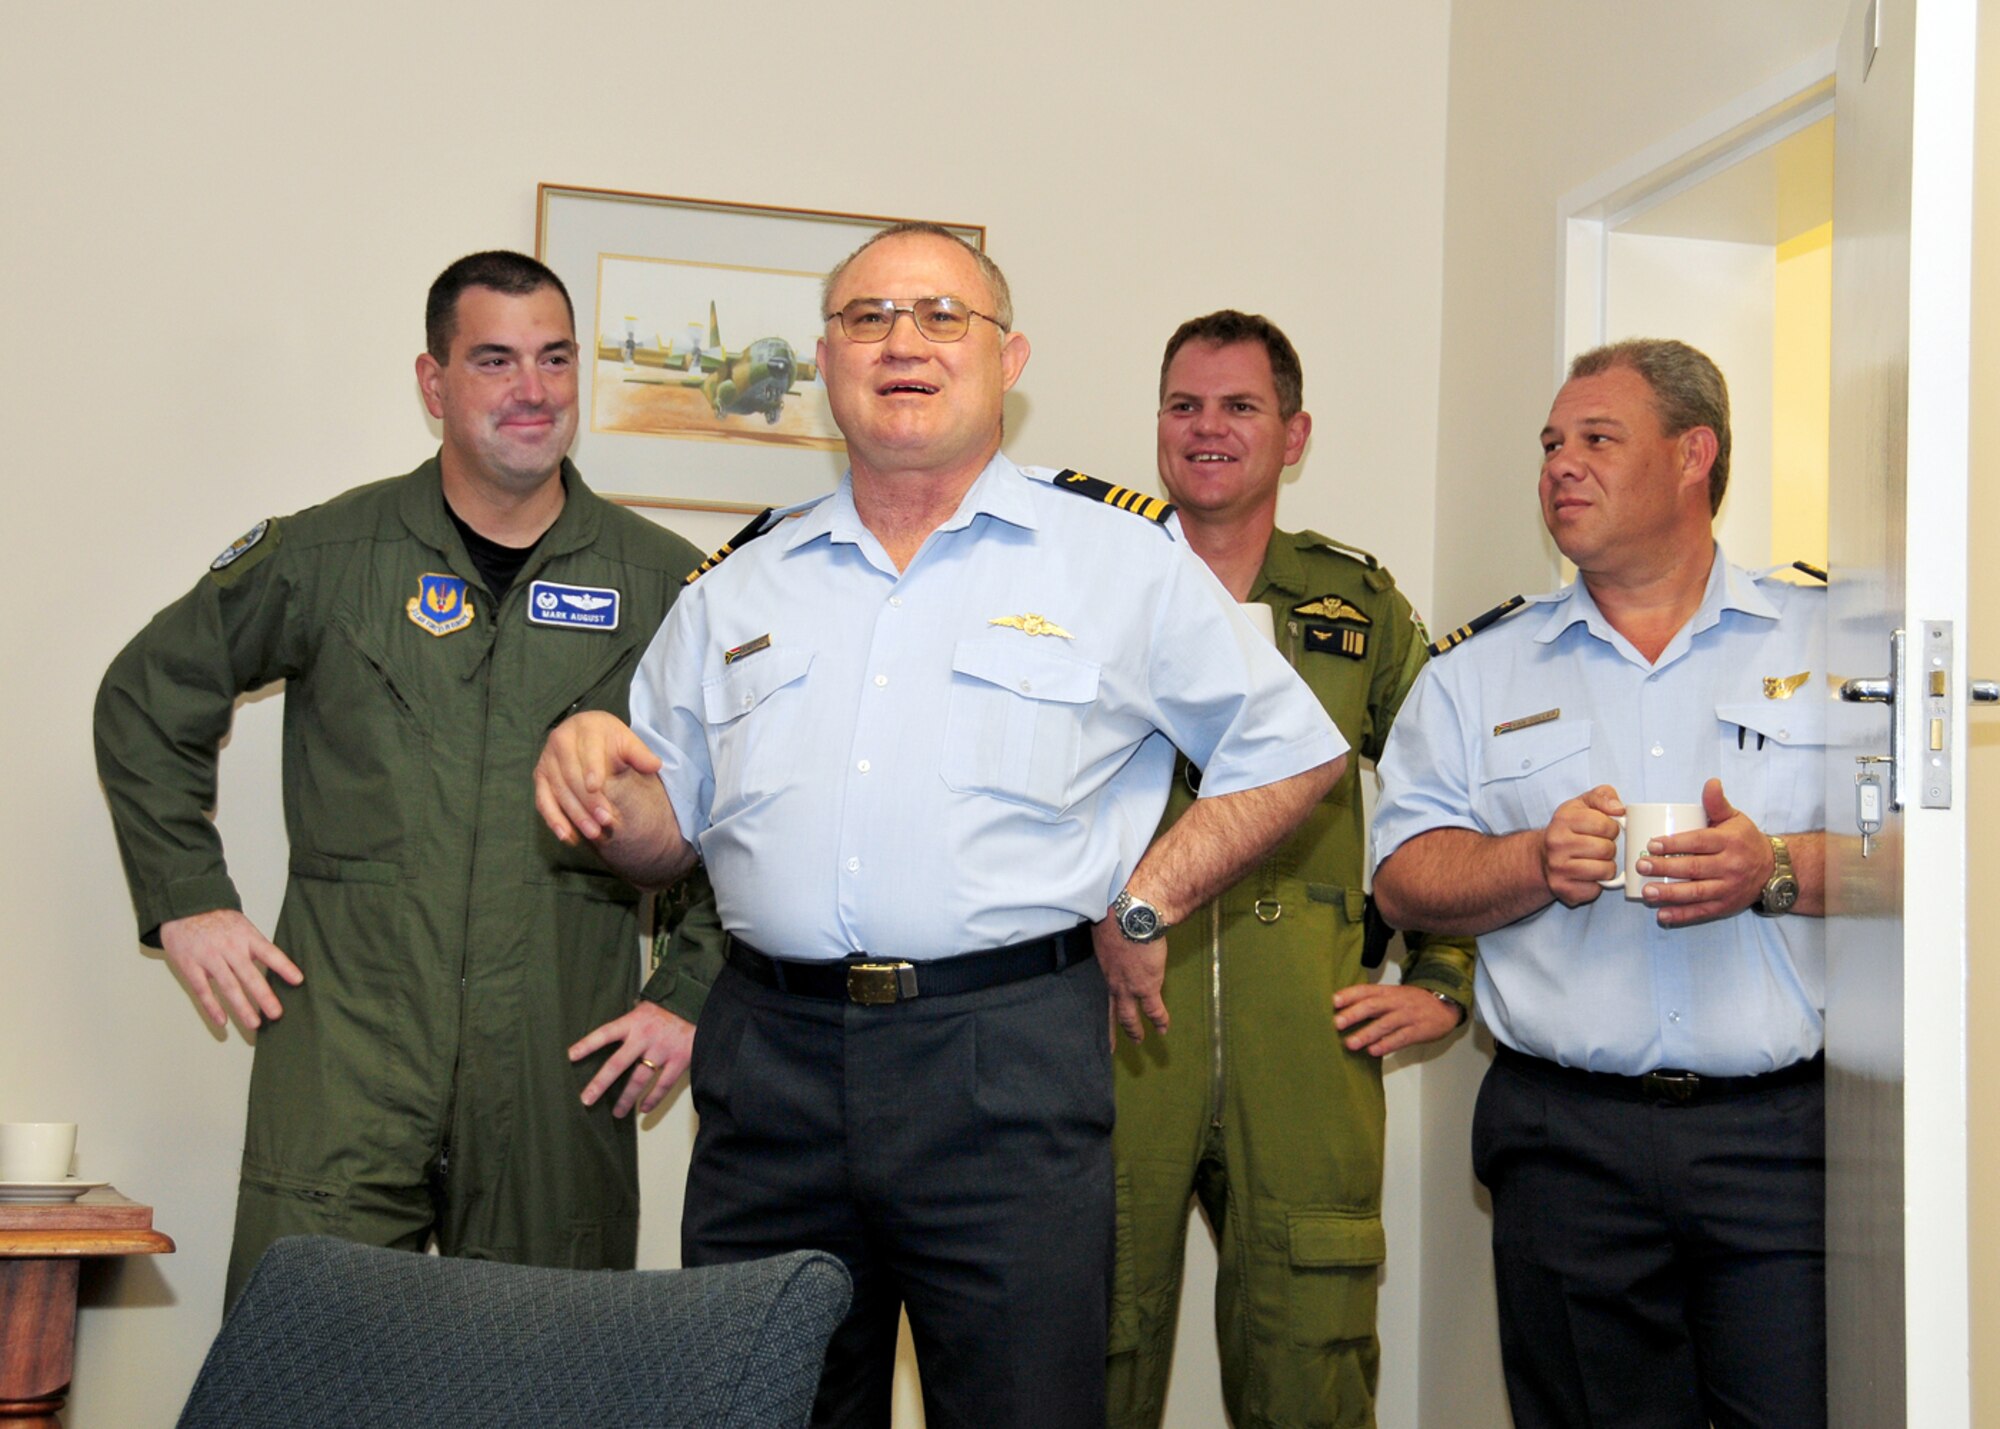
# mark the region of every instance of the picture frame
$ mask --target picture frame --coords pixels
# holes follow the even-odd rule
[[[536,256],[559,275],[572,294],[579,346],[579,432],[571,455],[595,490],[626,505],[659,509],[747,513],[804,501],[831,489],[845,468],[845,450],[816,371],[815,344],[824,330],[819,305],[823,275],[874,233],[904,220],[888,216],[721,201],[541,182],[537,196]],[[945,222],[941,225],[984,252],[985,226]]]

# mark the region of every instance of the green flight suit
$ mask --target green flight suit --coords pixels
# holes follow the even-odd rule
[[[592,494],[566,461],[567,502],[501,601],[492,601],[448,516],[435,458],[407,476],[362,487],[252,532],[184,597],[165,609],[114,659],[97,696],[98,761],[144,941],[166,920],[240,905],[213,822],[218,752],[238,694],[283,679],[283,796],[290,874],[273,940],[306,974],[302,987],[277,986],[285,1012],[257,1034],[228,1289],[231,1303],[270,1240],[307,1231],[418,1250],[433,1231],[444,1253],[558,1266],[630,1268],[636,1256],[638,1189],[634,1124],[577,1099],[601,1058],[571,1066],[566,1046],[631,1007],[638,982],[638,893],[605,870],[589,848],[567,849],[545,830],[533,806],[531,770],[551,727],[580,709],[626,714],[630,675],[698,554],[681,538]],[[420,579],[430,573],[464,581],[460,607],[445,589],[420,606]],[[533,623],[579,613],[598,625]]]
[[[1290,838],[1225,893],[1170,931],[1164,998],[1173,1021],[1171,1035],[1120,1046],[1115,1062],[1119,1220],[1109,1364],[1109,1423],[1156,1426],[1162,1414],[1176,1328],[1189,1199],[1198,1196],[1218,1240],[1217,1328],[1226,1405],[1236,1426],[1371,1426],[1380,1350],[1375,1331],[1377,1280],[1386,1245],[1380,1216],[1385,1122],[1380,1060],[1344,1049],[1333,1022],[1332,993],[1364,980],[1362,758],[1378,758],[1395,715],[1426,659],[1427,637],[1408,602],[1373,558],[1309,532],[1274,533],[1251,598],[1273,609],[1278,642],[1354,749],[1344,776]],[[1473,944],[1415,938],[1402,980],[1470,1006]],[[1184,760],[1162,827],[1193,803]]]

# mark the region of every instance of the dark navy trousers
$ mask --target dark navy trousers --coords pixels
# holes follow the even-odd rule
[[[899,1311],[909,1312],[929,1429],[1102,1429],[1108,1304],[1114,1230],[1111,1134],[1114,1112],[1105,981],[1094,959],[1065,970],[973,993],[870,1007],[789,995],[725,970],[702,1011],[691,1084],[699,1122],[682,1215],[684,1264],[740,1261],[798,1248],[824,1248],[844,1261],[855,1281],[855,1302],[831,1344],[813,1418],[815,1426],[888,1426]]]
[[[1619,1100],[1569,1084],[1548,1064],[1504,1052],[1481,1086],[1473,1127],[1473,1168],[1492,1193],[1494,1258],[1504,1370],[1516,1429],[1772,1429],[1822,1429],[1826,1425],[1824,1084],[1820,1079],[1690,1104]]]

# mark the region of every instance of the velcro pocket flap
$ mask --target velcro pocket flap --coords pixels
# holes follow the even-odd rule
[[[379,885],[393,885],[401,880],[401,869],[393,863],[328,856],[303,850],[294,850],[289,854],[288,869],[294,875],[310,879]]]
[[[1386,1235],[1379,1215],[1322,1211],[1292,1211],[1288,1216],[1289,1250],[1293,1267],[1362,1267],[1382,1264],[1386,1256]]]

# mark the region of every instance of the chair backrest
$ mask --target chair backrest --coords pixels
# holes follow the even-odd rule
[[[266,1252],[216,1338],[179,1420],[181,1429],[304,1429],[322,1425],[439,1426],[753,1426],[794,1429],[808,1420],[828,1340],[847,1310],[852,1284],[839,1260],[810,1250],[731,1265],[668,1271],[573,1271],[431,1257],[309,1236],[280,1239]]]

